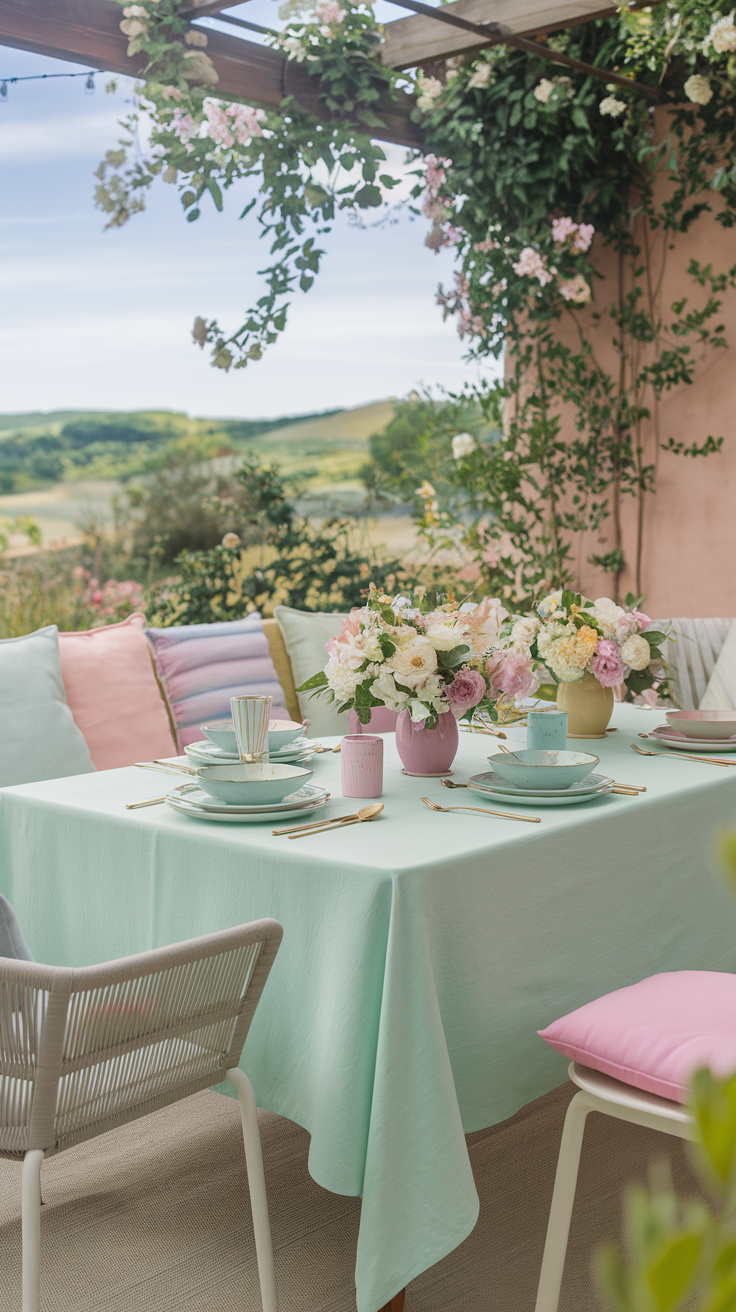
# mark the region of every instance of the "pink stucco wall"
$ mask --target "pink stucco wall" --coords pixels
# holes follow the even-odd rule
[[[723,295],[723,311],[713,323],[723,322],[730,349],[704,352],[697,346],[692,349],[698,362],[693,383],[665,395],[660,405],[660,439],[702,444],[708,435],[724,437],[723,452],[693,459],[658,450],[652,422],[644,426],[646,459],[657,464],[656,494],[646,496],[642,584],[648,613],[659,616],[736,616],[736,326],[736,291],[730,290]],[[705,294],[686,273],[690,259],[712,264],[714,272],[724,272],[736,263],[736,229],[725,229],[710,215],[704,215],[666,251],[660,298],[663,308],[685,295],[696,305],[704,304]],[[588,533],[576,546],[579,587],[592,597],[611,593],[612,578],[586,563],[588,555],[603,553],[610,545],[610,530],[605,544]],[[635,589],[633,566],[636,554],[636,507],[632,498],[622,499],[624,550],[629,567],[622,581],[622,594]],[[596,281],[594,310],[603,310],[616,287],[617,263],[614,254],[594,247],[595,265],[606,275],[603,282]],[[595,327],[589,312],[582,313],[585,326],[605,367],[614,372],[618,365],[611,345],[611,320]],[[656,268],[663,255],[662,238],[653,256]]]

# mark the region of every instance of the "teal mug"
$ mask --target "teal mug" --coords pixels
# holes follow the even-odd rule
[[[567,745],[567,737],[568,717],[565,711],[529,711],[527,715],[527,749],[532,750],[565,750]]]

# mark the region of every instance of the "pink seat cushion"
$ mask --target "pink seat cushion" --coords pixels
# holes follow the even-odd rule
[[[575,1010],[539,1032],[544,1041],[565,1056],[628,1084],[679,1103],[687,1098],[689,1080],[699,1067],[707,1066],[720,1077],[736,1070],[736,975],[716,972],[681,971],[658,974],[606,995]]]
[[[138,761],[176,755],[178,750],[172,734],[168,714],[156,680],[149,646],[144,632],[145,615],[135,613],[120,623],[83,632],[58,634],[62,674],[69,708],[86,741],[95,767],[102,770],[131,765]]]
[[[184,746],[203,739],[202,726],[231,718],[230,697],[237,695],[269,695],[273,698],[271,719],[290,719],[260,615],[254,613],[240,620],[146,630],[155,656],[157,669],[174,714],[180,745]]]

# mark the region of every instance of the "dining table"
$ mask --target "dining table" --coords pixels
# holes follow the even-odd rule
[[[310,1132],[310,1175],[325,1190],[362,1198],[356,1261],[357,1312],[378,1312],[410,1282],[460,1244],[473,1229],[480,1209],[464,1136],[503,1120],[566,1079],[566,1062],[536,1035],[552,1020],[596,997],[657,972],[676,970],[736,971],[736,902],[718,866],[718,836],[736,825],[736,768],[670,754],[641,736],[663,720],[662,712],[617,704],[605,739],[567,744],[600,757],[599,772],[646,790],[632,795],[611,793],[579,805],[537,808],[510,802],[499,809],[539,818],[537,825],[475,812],[438,813],[421,803],[498,807],[471,792],[446,789],[439,778],[403,774],[393,734],[384,735],[383,812],[371,821],[295,839],[271,833],[292,821],[232,824],[190,818],[163,804],[129,810],[125,804],[161,795],[181,781],[134,766],[0,789],[0,889],[14,906],[36,959],[68,967],[103,962],[266,916],[282,922],[285,936],[244,1048],[243,1061],[261,1107],[290,1119]],[[488,733],[463,732],[450,777],[457,784],[486,769],[500,742]],[[329,750],[311,758],[312,780],[332,793],[320,815],[341,816],[362,804],[341,796],[339,754]],[[505,746],[523,748],[526,730],[511,726]],[[639,756],[632,743],[658,754]]]

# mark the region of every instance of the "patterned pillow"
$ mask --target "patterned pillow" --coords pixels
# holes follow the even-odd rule
[[[202,739],[201,725],[230,717],[230,697],[237,695],[272,695],[272,719],[290,719],[259,613],[254,613],[241,620],[146,630],[153,650],[158,674],[171,706],[182,746]]]

